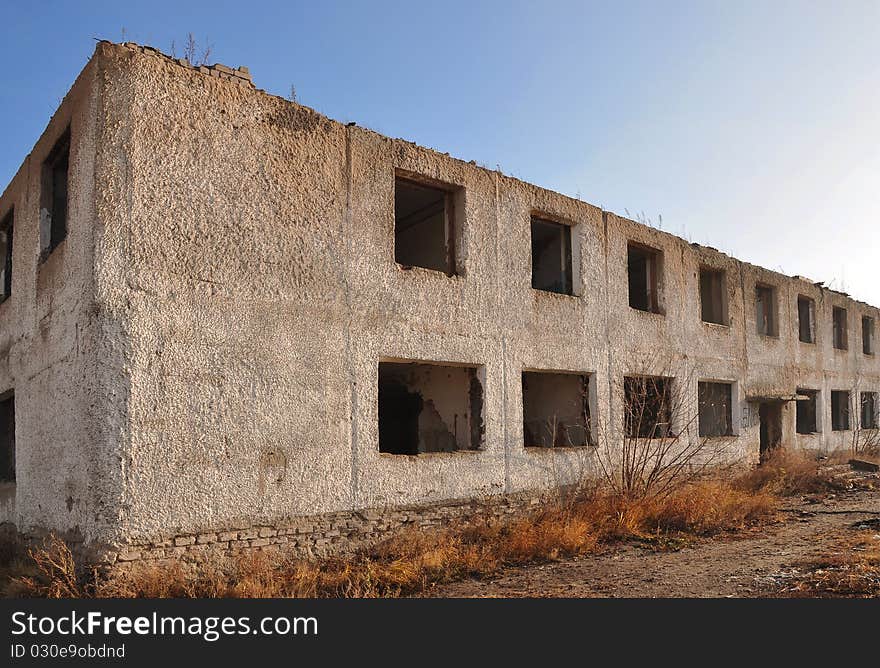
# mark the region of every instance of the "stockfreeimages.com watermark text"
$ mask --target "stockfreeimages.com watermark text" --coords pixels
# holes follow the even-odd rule
[[[191,616],[163,616],[155,612],[148,616],[111,616],[95,611],[80,613],[73,611],[61,616],[40,616],[20,611],[12,613],[12,635],[49,636],[139,635],[144,636],[185,636],[200,637],[207,642],[213,642],[225,636],[258,635],[318,635],[318,620],[314,617],[264,617],[256,620],[249,617]]]

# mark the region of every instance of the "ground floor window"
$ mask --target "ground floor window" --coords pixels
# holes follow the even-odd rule
[[[624,419],[626,435],[631,438],[665,438],[672,435],[672,378],[649,376],[624,377]]]
[[[378,427],[380,452],[393,454],[416,455],[424,453],[480,449],[483,436],[483,389],[476,367],[423,362],[380,362],[378,372]]]
[[[0,482],[14,482],[16,478],[15,463],[15,417],[14,396],[9,392],[0,402]]]
[[[524,445],[528,447],[560,447],[585,446],[592,444],[590,404],[590,376],[569,373],[538,372],[531,371],[522,373]]]
[[[712,437],[729,436],[733,435],[732,414],[732,383],[700,381],[698,385],[698,406],[699,436],[704,437]]]

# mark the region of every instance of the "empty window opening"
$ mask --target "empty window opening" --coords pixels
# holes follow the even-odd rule
[[[443,272],[452,276],[455,272],[454,236],[453,223],[453,199],[451,191],[415,182],[398,176],[395,180],[395,262],[407,267],[420,267]]]
[[[729,436],[733,435],[732,418],[732,383],[706,382],[700,381],[698,385],[698,406],[699,436],[704,437],[712,437]]]
[[[847,391],[843,391],[831,390],[832,430],[837,431],[850,430],[850,393]]]
[[[773,337],[778,336],[776,297],[776,289],[770,286],[764,285],[756,285],[755,290],[756,319],[757,327],[757,333],[761,335]]]
[[[457,366],[412,362],[407,363],[379,362],[378,382],[379,450],[384,453],[410,455],[425,453],[480,449],[483,437],[483,388],[474,367]]]
[[[877,409],[878,405],[877,398],[877,394],[873,392],[862,392],[860,401],[861,411],[861,419],[860,423],[862,429],[878,429],[878,418]]]
[[[705,267],[700,269],[700,286],[701,316],[703,321],[723,325],[728,325],[728,313],[726,283],[726,272]]]
[[[660,314],[659,291],[662,263],[662,253],[657,250],[636,244],[630,243],[627,250],[628,256],[628,270],[629,304],[631,308]]]
[[[3,219],[0,223],[0,264],[0,271],[2,271],[2,277],[0,277],[0,288],[2,288],[2,294],[0,294],[0,302],[12,295],[12,272],[13,250],[14,226],[14,211],[10,211]]]
[[[571,236],[571,229],[569,225],[532,217],[531,226],[532,288],[562,294],[573,295]]]
[[[15,465],[15,417],[14,398],[13,394],[8,394],[5,399],[0,400],[0,482],[14,482],[16,478]]]
[[[624,418],[626,435],[631,438],[665,438],[672,436],[672,398],[671,394],[672,378],[637,376],[639,377],[624,377]]]
[[[814,300],[806,296],[800,295],[797,301],[799,333],[799,341],[806,343],[815,343],[815,304]]]
[[[874,319],[868,316],[862,316],[862,333],[863,353],[866,355],[874,355]]]
[[[848,348],[847,333],[847,313],[846,309],[839,307],[833,307],[833,345],[835,349],[845,350]]]
[[[524,443],[526,447],[562,447],[585,446],[592,444],[589,392],[589,375],[542,372],[522,372]]]
[[[796,394],[807,398],[796,400],[796,431],[800,434],[812,434],[818,432],[818,390],[803,389],[798,388]]]
[[[40,238],[42,255],[43,259],[66,238],[68,223],[68,182],[70,139],[69,128],[56,143],[43,164],[42,175],[40,230]]]

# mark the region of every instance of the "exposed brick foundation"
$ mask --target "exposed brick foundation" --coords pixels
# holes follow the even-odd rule
[[[275,525],[255,525],[251,527],[174,536],[153,543],[100,549],[100,561],[124,568],[134,563],[152,560],[173,559],[195,561],[234,556],[250,550],[276,550],[303,557],[343,554],[374,544],[402,530],[413,527],[421,529],[441,528],[447,525],[499,520],[520,516],[540,505],[542,499],[536,495],[512,496],[385,509],[350,511],[292,519]]]

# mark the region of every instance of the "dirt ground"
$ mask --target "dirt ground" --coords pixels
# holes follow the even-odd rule
[[[880,490],[842,493],[821,499],[791,498],[779,514],[779,520],[769,526],[705,540],[674,550],[657,551],[648,547],[633,543],[611,546],[602,554],[542,565],[507,568],[490,580],[466,580],[438,586],[429,596],[446,597],[766,597],[780,596],[793,573],[792,563],[799,559],[833,549],[835,538],[859,528],[876,529],[880,539]]]

